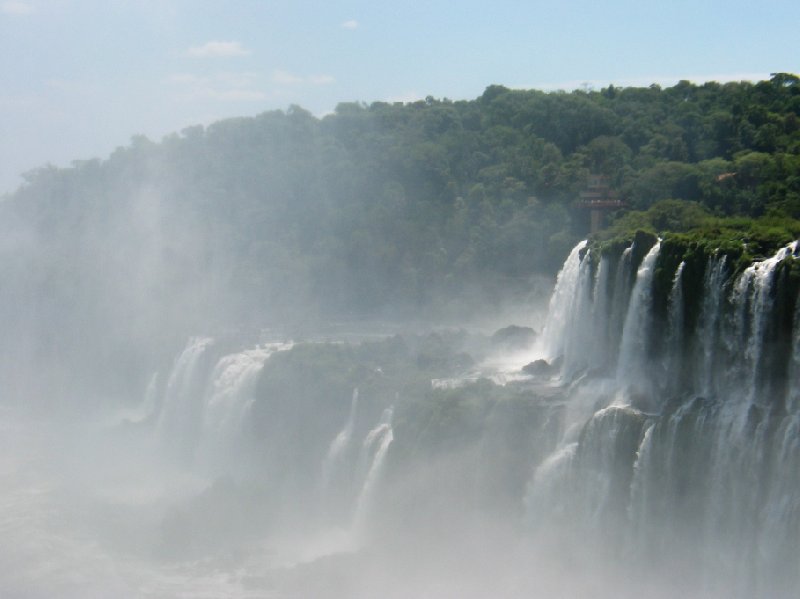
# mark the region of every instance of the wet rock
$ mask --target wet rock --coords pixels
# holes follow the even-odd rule
[[[543,376],[552,374],[556,371],[556,366],[547,362],[545,359],[538,359],[524,366],[522,370],[524,373],[535,376]]]

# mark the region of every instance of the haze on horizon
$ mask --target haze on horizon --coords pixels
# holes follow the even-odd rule
[[[661,84],[670,85],[684,78],[697,82],[765,79],[772,72],[796,72],[791,45],[800,7],[785,0],[754,7],[751,3],[711,1],[700,5],[677,1],[667,6],[618,0],[600,5],[581,0],[562,4],[470,1],[456,9],[441,0],[400,6],[360,2],[219,1],[83,0],[3,0],[0,7],[0,192],[12,192],[22,181],[20,173],[50,163],[65,167],[72,161],[106,156],[138,133],[156,139],[190,125],[299,105],[318,115],[327,114],[341,101],[407,101],[429,96],[465,99],[477,97],[488,84],[545,89]]]

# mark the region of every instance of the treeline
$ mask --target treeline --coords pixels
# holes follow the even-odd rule
[[[574,206],[590,172],[607,175],[631,208],[644,209],[661,199],[694,200],[719,215],[800,214],[800,79],[779,73],[766,82],[693,85],[685,81],[669,88],[606,88],[602,90],[548,93],[491,86],[476,101],[427,100],[404,104],[340,104],[333,115],[318,119],[299,107],[184,130],[156,144],[139,137],[106,160],[75,163],[72,169],[43,168],[27,175],[28,184],[6,201],[47,227],[46,236],[82,232],[66,226],[77,219],[90,226],[137,194],[158,193],[159,208],[174,217],[164,233],[188,221],[201,236],[205,261],[234,259],[237,282],[266,297],[279,294],[269,273],[343,306],[371,309],[401,295],[414,300],[429,300],[433,291],[458,292],[463,282],[525,277],[538,272],[552,273],[576,238],[585,233],[585,216]]]
[[[137,136],[106,159],[75,162],[71,168],[45,167],[26,174],[26,184],[1,202],[3,306],[26,305],[26,318],[40,328],[72,337],[95,327],[126,337],[142,321],[166,324],[215,316],[245,319],[255,314],[285,317],[377,315],[389,305],[407,314],[423,307],[496,300],[503,294],[528,287],[531,276],[555,273],[570,247],[587,232],[588,217],[577,205],[589,173],[605,174],[631,210],[644,210],[661,200],[693,201],[714,216],[800,217],[800,78],[776,73],[769,81],[695,85],[684,81],[672,87],[622,88],[554,93],[490,86],[477,100],[428,99],[411,103],[339,104],[334,113],[319,119],[298,107],[188,128],[157,143]]]

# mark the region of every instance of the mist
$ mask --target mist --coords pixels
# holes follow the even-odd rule
[[[796,112],[797,77],[778,73],[770,81],[547,93],[490,86],[477,100],[345,103],[320,119],[299,106],[187,128],[155,142],[140,135],[105,158],[37,169],[0,202],[0,502],[0,593],[14,597],[398,597],[789,598],[797,592],[800,531],[800,322],[796,163],[789,159],[794,119],[762,130],[725,126],[713,110],[697,111],[698,128],[681,120],[694,104],[769,97],[776,115]],[[626,196],[624,207],[591,220],[584,200],[591,173]],[[671,140],[630,116],[631,104],[672,115],[683,134]],[[730,112],[753,129],[760,122],[755,111]]]

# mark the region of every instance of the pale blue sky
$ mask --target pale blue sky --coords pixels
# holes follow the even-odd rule
[[[492,82],[514,87],[573,89],[582,85],[647,85],[653,82],[758,79],[777,71],[800,72],[800,2],[793,1],[681,0],[658,2],[623,0],[565,0],[561,2],[482,0],[406,2],[237,0],[0,0],[0,193],[17,187],[20,172],[51,162],[62,167],[74,159],[103,157],[138,133],[155,140],[189,125],[298,104],[321,116],[341,101],[410,100],[428,95],[457,99],[477,97]]]

